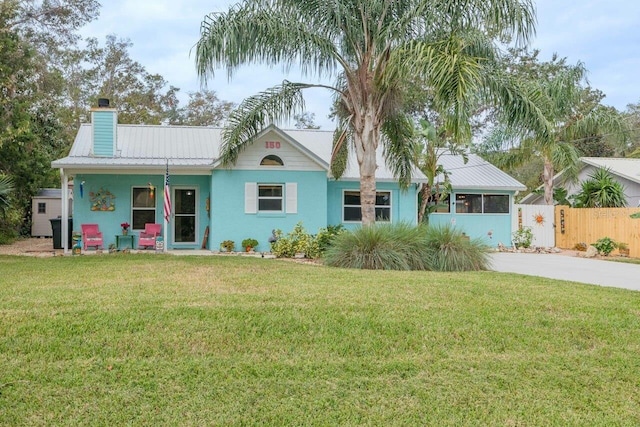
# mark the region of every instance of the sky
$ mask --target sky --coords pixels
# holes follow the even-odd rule
[[[628,103],[640,103],[640,0],[536,0],[537,32],[529,47],[540,50],[540,58],[547,61],[555,52],[572,64],[582,61],[589,72],[587,76],[589,83],[606,94],[603,103],[624,111]],[[206,14],[225,10],[236,1],[225,0],[104,0],[99,18],[81,30],[82,37],[96,37],[103,45],[106,35],[112,34],[131,41],[130,55],[151,73],[162,75],[168,83],[181,89],[180,102],[185,105],[189,93],[202,89],[196,72],[193,48],[199,37],[200,24]],[[250,64],[239,70],[230,82],[224,69],[216,70],[214,79],[208,79],[207,88],[216,91],[220,99],[239,103],[245,98],[287,80],[317,83],[313,80],[294,72],[285,75],[281,67],[269,68]],[[315,114],[315,122],[324,129],[331,130],[335,126],[327,117],[331,101],[330,95],[326,90],[314,89],[305,94],[306,110]]]

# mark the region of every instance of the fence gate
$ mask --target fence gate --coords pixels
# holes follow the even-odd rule
[[[524,227],[530,227],[533,233],[533,238],[532,245],[539,247],[555,247],[554,212],[554,206],[546,205],[536,205],[514,204],[514,214],[512,217],[512,232]]]

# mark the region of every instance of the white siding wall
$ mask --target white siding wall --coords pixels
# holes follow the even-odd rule
[[[237,163],[233,169],[254,170],[261,168],[279,168],[285,170],[310,171],[321,171],[324,169],[312,160],[306,155],[281,138],[279,135],[274,132],[266,135],[258,140],[244,151],[240,155]],[[284,167],[273,166],[269,167],[260,165],[261,160],[266,156],[271,154],[280,157],[283,161]],[[268,140],[279,144],[279,148],[267,148]]]

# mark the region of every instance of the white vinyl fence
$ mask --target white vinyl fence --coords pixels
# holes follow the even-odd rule
[[[530,227],[533,233],[533,237],[532,246],[541,247],[555,247],[554,206],[542,205],[536,205],[514,204],[514,215],[512,215],[512,233],[522,227]]]

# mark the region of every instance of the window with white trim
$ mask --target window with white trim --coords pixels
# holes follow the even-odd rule
[[[492,213],[506,214],[510,213],[509,204],[510,199],[508,194],[456,194],[455,209],[456,213],[469,213],[473,214]]]
[[[258,212],[283,212],[283,184],[258,184]]]
[[[360,222],[362,219],[361,206],[360,191],[346,190],[343,193],[343,222]],[[391,191],[376,191],[375,212],[376,221],[387,222],[391,220]]]
[[[150,189],[148,185],[143,187],[132,187],[132,204],[131,221],[133,230],[144,230],[146,223],[156,223],[156,206],[154,194]]]

